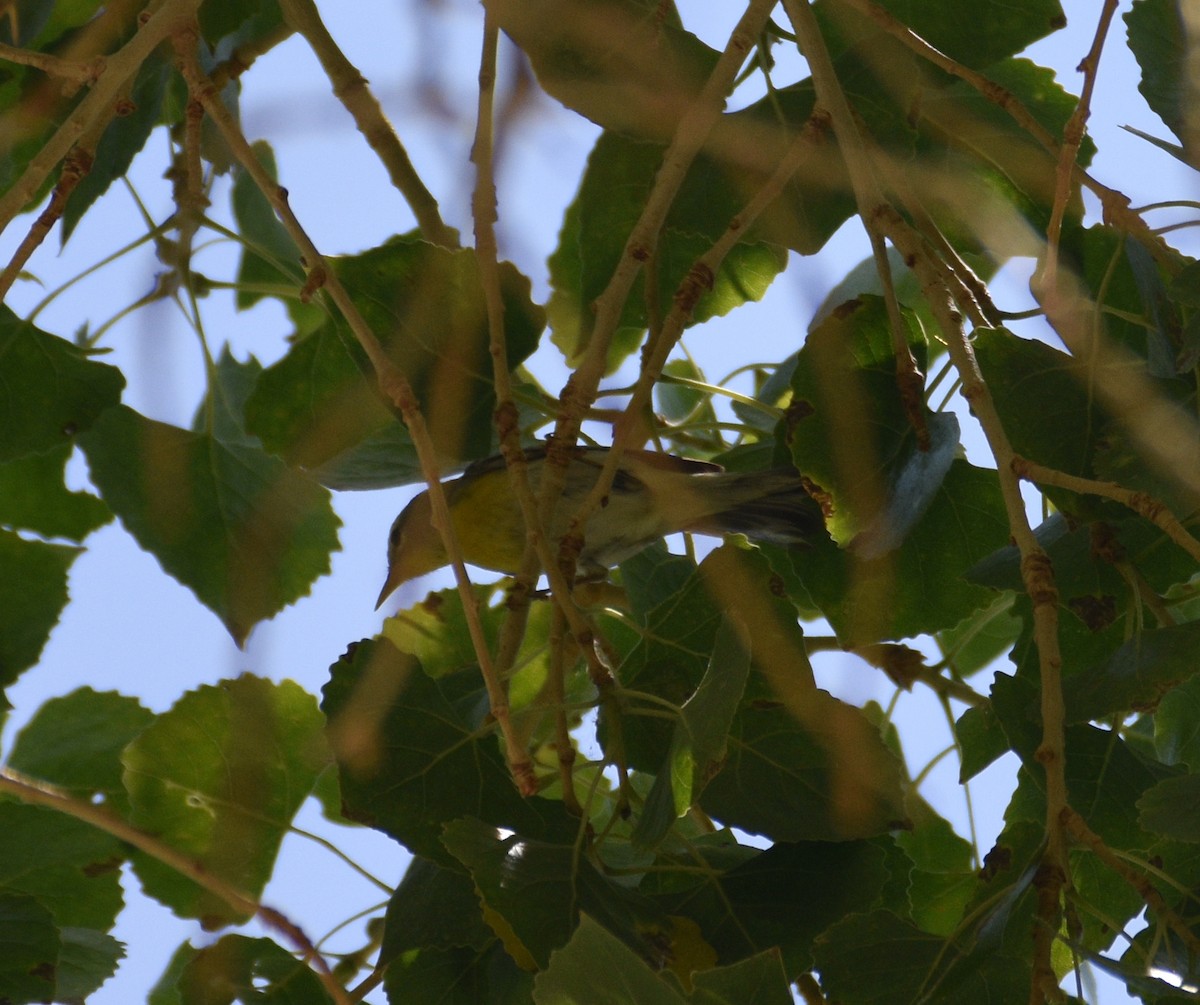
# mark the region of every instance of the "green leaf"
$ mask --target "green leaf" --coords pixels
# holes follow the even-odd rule
[[[57,925],[91,928],[103,931],[111,928],[122,906],[120,866],[124,856],[122,844],[108,834],[56,811],[4,801],[0,806],[0,890],[30,895],[51,912]]]
[[[1138,88],[1150,107],[1185,145],[1186,150],[1194,143],[1194,130],[1188,125],[1191,107],[1188,34],[1179,4],[1173,0],[1137,0],[1124,15],[1128,33],[1128,46],[1138,63],[1142,73]],[[1196,164],[1196,150],[1190,149],[1191,163]]]
[[[1067,722],[1076,722],[1104,719],[1114,713],[1134,711],[1151,711],[1157,707],[1161,698],[1179,683],[1192,677],[1199,668],[1193,656],[1200,641],[1200,621],[1144,630],[1117,649],[1105,663],[1084,674],[1073,676],[1064,683],[1064,696],[1067,706]]]
[[[132,807],[131,822],[164,841],[212,874],[252,897],[258,897],[270,876],[278,849],[296,812],[330,758],[323,736],[323,722],[312,697],[291,681],[275,684],[247,674],[186,693],[169,711],[157,717],[124,751],[125,781]],[[199,918],[209,927],[244,920],[246,914],[148,855],[139,855],[134,862],[145,889],[182,916]]]
[[[1039,231],[1046,230],[1054,201],[1056,158],[1004,109],[1002,104],[969,83],[956,80],[949,85],[920,95],[920,125],[927,140],[916,170],[928,174],[935,165],[947,173],[946,191],[942,197],[954,203],[954,213],[938,220],[956,238],[955,245],[972,252],[980,250],[979,230],[964,226],[963,220],[991,203],[1000,214],[1016,209]],[[1078,100],[1058,83],[1053,71],[1026,59],[1009,58],[990,63],[983,72],[995,91],[1018,103],[1051,135],[1060,138]],[[991,240],[993,246],[987,249],[995,257],[1030,252],[1017,240],[999,237],[994,227],[984,242]],[[1085,135],[1077,155],[1077,164],[1086,168],[1095,153],[1095,144]],[[1066,206],[1067,221],[1077,223],[1082,215],[1082,201],[1074,192]],[[986,5],[993,17],[1007,18],[1012,10],[997,2]],[[960,8],[958,17],[966,19],[967,9]],[[980,38],[977,28],[969,37]],[[970,16],[981,11],[973,6]]]
[[[540,797],[523,798],[517,793],[493,732],[480,726],[487,709],[477,671],[469,670],[435,680],[426,675],[414,657],[399,652],[386,640],[362,641],[331,668],[331,678],[323,691],[322,708],[329,722],[330,741],[341,772],[344,813],[352,819],[384,831],[416,853],[444,865],[456,865],[441,842],[442,825],[465,815],[476,815],[492,824],[538,839],[572,842],[580,822],[568,816],[561,803]]]
[[[958,421],[949,413],[939,416],[920,406],[930,439],[925,450],[919,446],[899,390],[887,314],[881,298],[865,297],[836,309],[811,334],[799,353],[792,379],[793,396],[784,433],[796,468],[814,484],[813,491],[827,513],[826,526],[836,542],[856,548],[864,559],[874,559],[896,548],[931,504],[956,453],[958,442]],[[919,329],[911,324],[906,333],[920,364],[926,349]]]
[[[997,0],[982,0],[967,7],[953,0],[886,0],[885,9],[928,43],[965,65],[980,70],[1018,52],[1066,24],[1066,18],[1058,0],[1028,0],[1016,5]]]
[[[235,359],[228,344],[223,347],[212,373],[208,394],[197,411],[191,431],[202,436],[209,431],[213,437],[225,444],[256,447],[260,442],[246,431],[244,417],[246,402],[262,372],[262,365],[251,355],[244,363]]]
[[[270,203],[245,169],[240,167],[235,168],[231,197],[232,207],[239,234],[246,243],[243,247],[237,278],[238,287],[236,303],[239,310],[244,310],[270,295],[265,290],[283,288],[280,292],[288,291],[297,299],[286,302],[293,315],[321,317],[320,308],[299,303],[299,292],[305,281],[300,252],[286,229],[276,216]],[[251,145],[256,157],[272,179],[277,180],[276,162],[270,145],[262,140]],[[202,9],[207,10],[211,4],[206,4]]]
[[[235,32],[252,38],[267,33],[269,29],[282,25],[283,20],[277,0],[207,0],[199,10],[199,23],[205,40],[215,49],[220,49],[218,44],[225,40],[225,48],[232,48],[227,37]]]
[[[155,717],[137,699],[112,692],[98,692],[85,686],[64,697],[47,700],[17,736],[9,758],[10,765],[20,771],[66,790],[76,797],[88,801],[101,794],[104,803],[123,815],[128,803],[122,780],[121,752]]]
[[[58,1001],[69,1002],[84,1001],[116,972],[119,962],[125,955],[123,945],[107,933],[87,928],[67,927],[61,930],[62,944],[55,973]]]
[[[899,832],[895,839],[913,863],[908,894],[911,909],[908,916],[924,931],[947,936],[955,931],[962,917],[964,908],[975,889],[978,877],[974,868],[970,843],[955,833],[951,825],[917,795],[911,793],[906,804],[913,825],[911,830]]]
[[[643,1005],[683,1005],[685,999],[653,971],[641,957],[590,917],[584,916],[568,943],[554,954],[549,966],[540,972],[534,982],[533,1002],[537,1005],[628,1005],[631,1001]]]
[[[1159,758],[1166,764],[1185,764],[1192,772],[1200,772],[1200,677],[1193,676],[1164,696],[1154,717],[1154,741]]]
[[[1021,630],[1022,622],[1012,614],[1013,594],[1003,594],[987,607],[973,613],[953,627],[937,633],[936,640],[940,650],[959,676],[967,677],[988,666],[1012,645]]]
[[[62,242],[66,243],[78,223],[95,202],[107,191],[113,182],[127,173],[134,158],[142,149],[150,135],[160,122],[164,93],[174,69],[170,58],[165,52],[152,54],[140,66],[127,97],[132,106],[126,114],[120,114],[111,121],[97,144],[90,169],[72,193],[62,215]]]
[[[742,863],[723,871],[714,870],[703,878],[657,896],[669,914],[693,917],[723,963],[741,959],[751,954],[773,949],[781,953],[787,973],[795,975],[813,967],[813,940],[827,927],[878,898],[888,878],[883,851],[872,841],[778,843]],[[795,905],[804,904],[804,910],[796,911]]]
[[[717,52],[680,27],[677,20],[659,17],[653,6],[632,0],[608,0],[599,6],[584,0],[487,0],[487,10],[507,36],[527,54],[542,87],[557,100],[607,129],[665,143],[672,135],[679,119],[697,97],[718,58]]]
[[[590,339],[594,318],[593,302],[603,292],[622,257],[631,231],[654,184],[665,147],[634,140],[610,132],[602,135],[593,149],[578,192],[565,217],[559,243],[549,262],[554,292],[547,307],[555,343],[571,363],[579,362]],[[607,358],[609,373],[637,348],[651,320],[646,301],[652,300],[654,316],[660,319],[670,311],[677,290],[698,257],[707,251],[741,207],[745,196],[723,173],[705,160],[694,165],[667,218],[653,254],[657,282],[652,299],[645,289],[646,273],[640,275],[623,308]],[[783,249],[756,240],[753,230],[748,239],[733,248],[696,303],[688,323],[694,324],[725,314],[746,301],[760,299],[787,261]]]
[[[71,446],[63,444],[41,453],[29,454],[0,464],[0,525],[29,530],[46,537],[62,537],[79,542],[94,530],[111,520],[113,515],[102,501],[89,493],[69,491],[64,482],[64,469],[71,452]]]
[[[326,490],[261,450],[150,420],[125,407],[112,408],[81,441],[94,484],[141,546],[157,558],[164,570],[193,591],[199,600],[220,617],[235,640],[242,645],[253,626],[306,594],[317,577],[329,571],[329,555],[337,546],[337,521]]]
[[[651,847],[664,836],[676,818],[686,813],[699,798],[710,778],[719,771],[726,756],[729,729],[742,698],[750,668],[750,653],[742,644],[739,631],[723,621],[715,637],[707,669],[696,690],[682,706],[666,761],[658,773],[632,837],[634,844]]]
[[[789,979],[782,966],[779,954],[768,950],[729,966],[693,973],[695,992],[690,999],[693,1005],[790,1005],[793,1001],[789,986]]]
[[[682,423],[686,421],[699,425],[705,423],[716,424],[717,418],[710,394],[690,384],[664,379],[655,384],[654,393],[658,410],[670,423]],[[693,382],[706,383],[705,376],[690,358],[675,358],[668,361],[663,368],[664,377]]]
[[[964,784],[1010,750],[1008,737],[999,719],[990,706],[978,706],[966,710],[956,722],[955,735],[961,750],[961,761],[958,781]]]
[[[952,463],[931,504],[899,549],[874,561],[864,561],[826,541],[817,541],[809,551],[789,554],[771,551],[772,563],[800,582],[787,586],[798,604],[815,603],[831,624],[843,645],[851,647],[878,641],[911,637],[948,628],[995,601],[992,591],[972,585],[962,577],[977,562],[1009,541],[1008,522],[995,473],[958,459]]]
[[[87,352],[18,318],[9,308],[0,305],[0,365],[6,377],[0,387],[0,462],[70,443],[74,436],[90,427],[99,414],[117,403],[126,380],[117,368],[90,360]]]
[[[1107,418],[1089,393],[1084,374],[1071,357],[1042,343],[1019,338],[999,329],[976,329],[974,350],[1014,450],[1024,457],[1068,474],[1090,475],[1092,456]],[[1046,486],[1045,493],[1060,506],[1072,503],[1075,495]],[[1039,401],[1038,409],[1029,409],[1029,401]]]
[[[467,948],[414,950],[405,954],[390,965],[385,973],[384,984],[389,1005],[477,1005],[483,1001],[491,1005],[528,1005],[532,1000],[533,975],[519,968],[497,940],[493,939],[483,951]]]
[[[1190,774],[1163,780],[1144,792],[1138,803],[1139,819],[1143,828],[1154,833],[1185,842],[1200,843],[1200,775]]]
[[[82,549],[27,540],[9,531],[0,529],[0,566],[5,572],[0,578],[0,688],[13,683],[22,672],[36,663],[51,631],[67,601],[67,576],[69,568]]]
[[[414,949],[439,949],[470,948],[482,952],[494,939],[494,935],[484,923],[475,889],[469,877],[461,872],[445,868],[425,858],[413,857],[402,881],[388,903],[378,965],[383,966]]]
[[[787,704],[764,699],[744,703],[730,729],[728,755],[720,772],[709,783],[700,800],[705,812],[727,824],[780,841],[818,840],[841,841],[879,834],[903,824],[905,818],[898,761],[884,744],[878,732],[859,709],[841,702],[819,689]]]
[[[669,927],[659,908],[650,899],[601,875],[587,858],[581,856],[575,843],[553,843],[529,839],[518,833],[502,836],[494,826],[474,818],[463,818],[445,825],[442,840],[449,852],[469,870],[484,910],[484,917],[519,964],[533,963],[541,970],[548,964],[551,952],[567,943],[582,913],[590,916],[646,958],[667,962],[660,946]]]
[[[1020,923],[1031,924],[1030,869],[1020,882],[1003,892],[956,944],[924,932],[886,910],[852,916],[827,930],[818,940],[817,963],[825,993],[832,1000],[890,1005],[918,1001],[941,1005],[971,1001],[1022,1002],[1029,997],[1030,961],[998,952],[1003,930],[1017,918]]]
[[[212,1005],[237,1001],[249,1005],[324,1005],[332,1001],[313,970],[270,939],[227,934],[218,941],[195,952],[179,974],[178,989],[180,1005]]]
[[[438,454],[448,464],[491,454],[494,441],[492,414],[495,404],[486,310],[475,253],[469,249],[447,250],[406,235],[357,255],[331,260],[332,267],[371,330],[413,387]],[[358,472],[356,487],[366,487],[367,464],[353,454],[365,445],[379,460],[371,476],[373,488],[393,485],[412,475],[411,456],[389,464],[368,441],[397,421],[381,397],[370,365],[341,316],[328,318],[311,334],[304,332],[283,359],[265,370],[247,404],[247,426],[269,450],[304,468],[353,466]],[[534,350],[545,321],[543,311],[530,300],[530,282],[507,262],[500,265],[508,367],[513,370]]]
[[[5,891],[0,887],[0,984],[8,1001],[15,1005],[53,1001],[55,996],[55,973],[61,948],[61,936],[49,911],[34,898]]]

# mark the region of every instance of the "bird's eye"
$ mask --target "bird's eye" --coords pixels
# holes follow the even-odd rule
[[[389,547],[393,549],[398,545],[403,533],[403,527],[398,523],[391,528],[389,536]]]

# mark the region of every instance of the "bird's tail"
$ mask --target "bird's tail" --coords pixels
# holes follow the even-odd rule
[[[719,490],[713,485],[713,497],[728,499],[730,506],[699,518],[687,530],[716,535],[738,533],[754,540],[792,546],[812,543],[824,530],[824,519],[819,505],[806,490],[800,477],[794,469],[776,469],[764,471],[737,473],[730,472],[712,476],[721,483]]]

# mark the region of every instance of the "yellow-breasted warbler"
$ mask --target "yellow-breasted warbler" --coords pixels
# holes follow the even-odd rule
[[[737,532],[755,540],[791,545],[808,543],[823,527],[820,511],[793,468],[728,473],[718,465],[658,452],[624,450],[605,504],[592,513],[583,529],[584,541],[577,572],[590,578],[627,559],[658,538],[680,531],[719,536]],[[472,463],[460,477],[443,483],[455,533],[466,563],[501,572],[516,572],[527,541],[526,527],[502,457],[496,456]],[[402,583],[446,565],[450,562],[440,537],[431,522],[431,506],[427,490],[414,497],[392,524],[388,545],[388,572],[377,607]],[[575,447],[568,465],[564,490],[548,533],[555,545],[563,538],[577,509],[595,485],[609,449],[603,447]],[[536,491],[547,456],[544,447],[525,451],[530,480]]]

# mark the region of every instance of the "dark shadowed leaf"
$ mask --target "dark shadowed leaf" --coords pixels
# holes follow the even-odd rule
[[[62,937],[50,911],[33,897],[11,892],[0,892],[0,944],[5,950],[0,956],[0,987],[4,987],[6,997],[15,1005],[53,1001],[55,994],[55,970],[62,946]]]
[[[694,917],[723,963],[773,948],[781,953],[788,973],[800,973],[813,967],[812,942],[825,928],[878,898],[888,878],[884,853],[873,841],[778,843],[722,873],[713,873],[701,880],[693,879],[677,891],[661,893],[658,898],[670,914]],[[795,904],[805,904],[804,911],[795,911]]]
[[[579,825],[558,802],[539,797],[524,799],[518,794],[492,731],[479,728],[488,707],[478,671],[471,669],[435,680],[428,676],[414,657],[399,652],[387,641],[360,642],[331,669],[331,678],[323,691],[322,708],[329,722],[330,740],[340,768],[344,810],[350,818],[386,832],[414,852],[447,866],[456,864],[441,842],[442,825],[465,815],[478,815],[491,823],[539,839],[573,842]]]
[[[549,965],[535,978],[533,1000],[536,1005],[559,1005],[564,1002],[582,1005],[627,1005],[633,1001],[641,1005],[682,1005],[686,1000],[672,984],[658,976],[641,957],[592,918],[585,916],[567,944],[553,955]]]
[[[493,939],[483,951],[471,948],[427,949],[410,951],[392,963],[384,976],[388,1005],[475,1005],[481,1001],[491,1005],[529,1005],[532,999],[533,975],[519,967],[505,951],[499,940]]]
[[[484,917],[518,964],[546,968],[552,951],[567,944],[582,914],[591,917],[645,958],[665,963],[662,945],[669,937],[670,925],[654,901],[603,876],[580,852],[578,845],[542,842],[497,829],[476,819],[466,818],[449,823],[443,831],[443,842],[452,855],[468,869],[484,909]]]
[[[68,444],[76,434],[89,428],[101,412],[117,403],[126,380],[119,369],[90,359],[88,353],[71,343],[40,330],[17,317],[8,307],[0,307],[0,363],[6,378],[0,385],[0,462]]]
[[[163,97],[174,66],[165,53],[149,57],[138,70],[128,96],[131,107],[129,111],[114,118],[102,135],[96,147],[91,168],[71,195],[63,214],[63,243],[71,236],[75,227],[95,201],[106,192],[114,181],[126,174],[134,158],[142,149],[151,133],[161,120]]]

